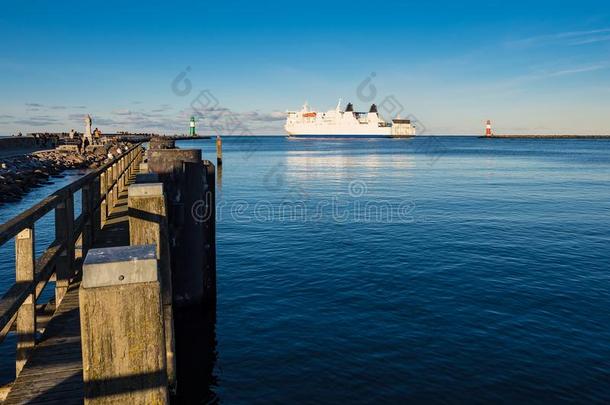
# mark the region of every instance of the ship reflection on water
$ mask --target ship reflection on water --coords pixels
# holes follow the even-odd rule
[[[393,169],[400,170],[408,170],[415,167],[415,163],[414,158],[406,154],[395,155],[369,154],[354,155],[338,154],[330,152],[310,151],[291,151],[286,153],[285,163],[286,167],[298,171],[306,171],[310,173],[315,173],[311,168],[322,169],[325,171],[330,171],[334,174],[346,174],[351,169],[360,168],[367,169],[367,174],[370,174],[369,170],[385,170],[388,166]]]

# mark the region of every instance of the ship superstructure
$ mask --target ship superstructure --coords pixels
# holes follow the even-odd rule
[[[335,137],[339,136],[378,137],[409,137],[415,135],[415,128],[410,120],[397,117],[390,122],[386,122],[380,115],[375,104],[371,105],[369,112],[355,112],[352,103],[347,104],[345,110],[341,110],[341,99],[335,109],[324,112],[311,111],[306,102],[300,111],[288,111],[285,129],[289,136],[308,136],[319,137],[326,136]]]

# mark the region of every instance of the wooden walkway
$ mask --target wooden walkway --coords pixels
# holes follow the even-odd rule
[[[72,284],[56,312],[49,322],[35,350],[16,380],[3,404],[56,404],[67,405],[83,403],[83,389],[79,303],[78,291],[80,283],[78,279]],[[97,248],[104,247],[129,246],[129,220],[127,214],[127,189],[119,194],[119,198],[106,223],[96,237],[93,247]],[[129,180],[130,185],[135,179],[135,173]]]

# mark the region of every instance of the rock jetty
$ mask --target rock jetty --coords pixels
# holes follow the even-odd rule
[[[95,169],[118,155],[117,149],[127,150],[129,144],[116,144],[106,147],[99,147],[94,150],[81,153],[71,150],[56,149],[7,158],[0,158],[0,204],[19,201],[26,193],[32,189],[49,183],[52,178],[62,177],[62,171],[74,169]]]

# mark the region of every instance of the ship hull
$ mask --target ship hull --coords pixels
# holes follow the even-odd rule
[[[384,134],[288,134],[289,138],[345,138],[392,138],[392,135]]]
[[[390,127],[375,127],[367,125],[348,126],[342,127],[339,125],[302,125],[285,126],[285,130],[289,136],[322,136],[353,137],[357,136],[372,137],[390,137],[392,132]]]

